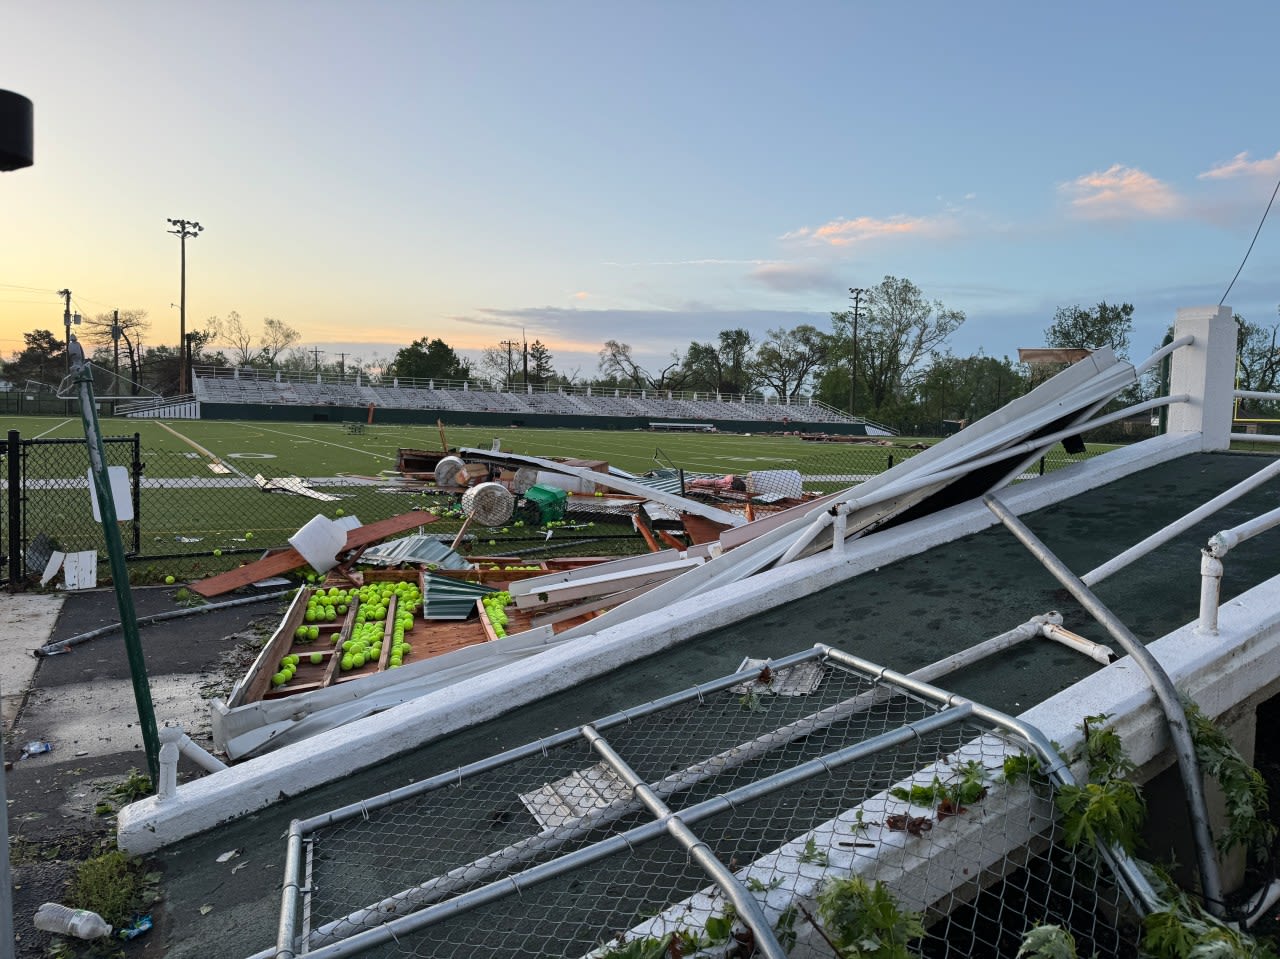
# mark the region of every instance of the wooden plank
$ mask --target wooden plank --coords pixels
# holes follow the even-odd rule
[[[308,594],[306,590],[299,590],[279,627],[258,656],[247,677],[247,687],[241,702],[248,703],[260,701],[271,687],[271,679],[274,673],[274,666],[287,652],[293,643],[295,631],[303,622],[307,608]],[[238,701],[231,705],[240,705]]]
[[[280,552],[240,567],[199,581],[191,585],[192,590],[207,598],[218,596],[265,578],[283,574],[307,565],[306,560],[291,547]],[[360,549],[416,527],[436,521],[437,517],[430,512],[412,511],[349,530],[342,553]]]
[[[384,634],[377,666],[377,672],[386,671],[389,667],[389,660],[393,643],[392,639],[395,627],[399,595],[394,593],[389,597],[388,609],[385,622]]]

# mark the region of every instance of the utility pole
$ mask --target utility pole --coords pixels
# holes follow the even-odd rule
[[[71,329],[73,318],[70,307],[72,294],[69,289],[59,290],[57,295],[64,298],[64,324],[65,330],[64,351],[66,374],[71,375],[70,355]],[[81,322],[78,313],[75,317],[75,323]]]
[[[528,349],[527,337],[522,327],[523,372],[523,381],[527,392],[529,380],[529,373],[528,360],[529,356]]]
[[[187,344],[185,318],[186,273],[185,242],[188,238],[196,238],[205,229],[197,222],[192,220],[168,218],[167,222],[176,229],[167,231],[181,239],[181,281],[179,306],[180,310],[179,367],[179,394],[184,395],[188,390],[188,381]]]
[[[340,379],[345,378],[345,358],[348,354],[344,352],[340,352],[337,354],[339,357],[339,371]]]
[[[314,348],[309,351],[314,357],[314,371],[319,371],[319,355],[327,351],[322,351],[317,348]]]
[[[499,346],[506,347],[507,351],[507,373],[505,386],[509,391],[511,384],[512,376],[514,367],[513,362],[512,352],[517,343],[512,340],[500,341]]]
[[[113,344],[113,371],[116,382],[114,389],[118,392],[119,364],[119,342],[121,333],[119,319],[119,311],[117,309],[113,311],[113,319],[111,333]]]
[[[851,391],[849,411],[851,416],[855,413],[856,403],[856,390],[858,359],[858,325],[860,313],[860,300],[871,291],[864,288],[850,288],[849,293],[854,302],[852,326],[852,355],[851,378]]]

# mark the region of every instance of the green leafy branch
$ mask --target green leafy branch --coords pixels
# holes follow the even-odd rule
[[[818,896],[818,907],[822,922],[821,927],[815,926],[842,959],[912,959],[909,943],[924,936],[925,930],[917,913],[902,910],[888,888],[878,881],[873,884],[858,876],[826,882]]]
[[[1260,862],[1269,860],[1277,829],[1268,816],[1269,806],[1268,787],[1262,775],[1244,760],[1225,735],[1194,702],[1184,697],[1183,703],[1198,762],[1203,773],[1217,781],[1225,799],[1228,827],[1217,841],[1219,851],[1225,853],[1239,845],[1250,849]]]

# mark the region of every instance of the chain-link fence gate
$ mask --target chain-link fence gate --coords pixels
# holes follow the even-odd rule
[[[4,505],[0,525],[5,529],[5,582],[15,582],[41,573],[53,552],[96,550],[105,555],[105,542],[100,524],[94,520],[86,440],[80,439],[22,438],[17,431],[10,431],[3,441],[4,471]],[[108,466],[121,467],[128,473],[134,518],[121,523],[121,535],[129,558],[141,554],[141,494],[143,469],[139,435],[102,438]]]
[[[291,826],[278,943],[255,957],[413,956],[442,957],[670,955],[657,946],[678,938],[681,954],[727,955],[739,943],[776,957],[811,944],[823,956],[841,931],[817,901],[849,876],[885,884],[903,917],[917,917],[925,931],[912,948],[927,957],[1014,956],[1032,924],[1055,923],[1072,932],[1083,955],[1133,955],[1134,928],[1151,893],[1131,863],[1083,856],[1063,848],[1053,800],[1055,786],[1072,782],[1069,771],[1039,732],[1005,715],[822,645],[650,703]]]

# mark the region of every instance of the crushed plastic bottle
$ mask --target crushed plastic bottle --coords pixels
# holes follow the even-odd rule
[[[87,940],[110,935],[113,927],[96,913],[88,910],[74,909],[60,904],[47,902],[40,906],[34,917],[34,924],[37,929]]]

